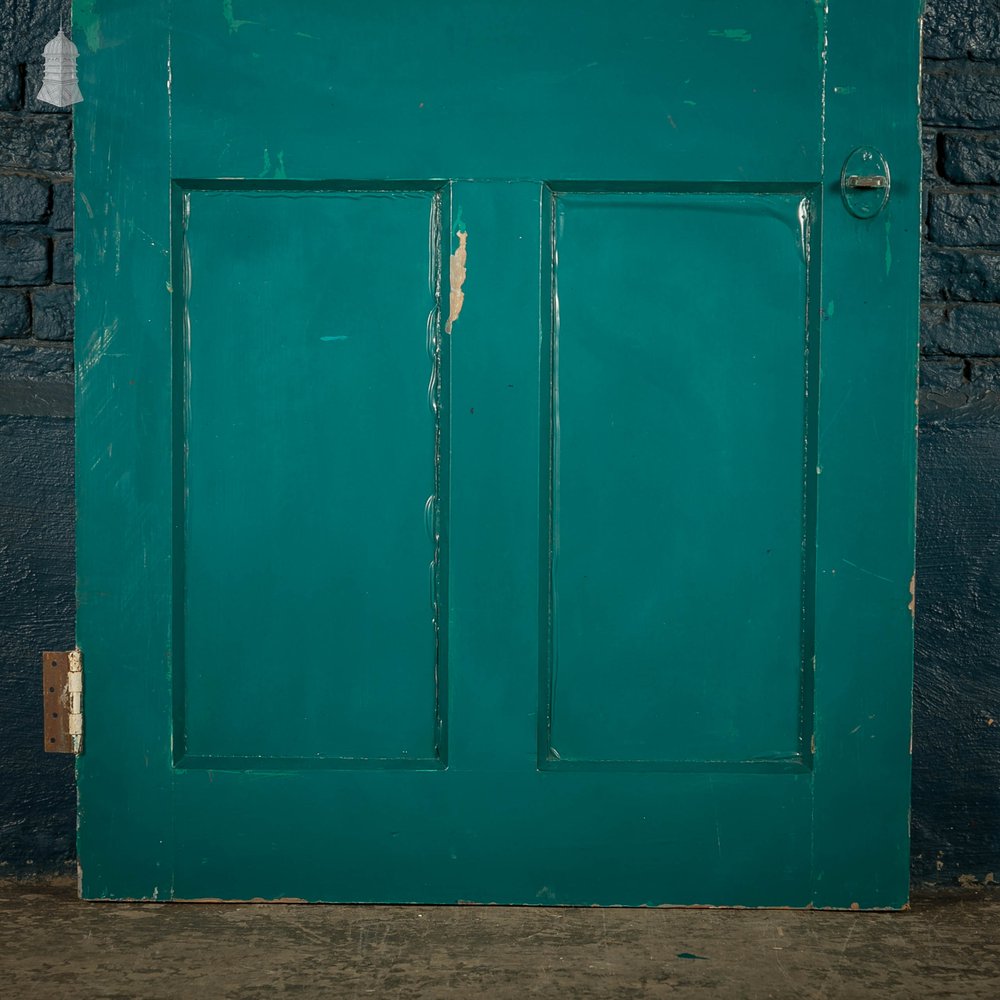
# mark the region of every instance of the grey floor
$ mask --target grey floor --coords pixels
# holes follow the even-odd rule
[[[130,998],[268,998],[277,996],[367,998],[649,998],[933,998],[1000,999],[1000,887],[918,892],[908,913],[886,914],[722,910],[608,909],[81,903],[70,880],[49,883],[0,882],[0,995],[4,1000]]]

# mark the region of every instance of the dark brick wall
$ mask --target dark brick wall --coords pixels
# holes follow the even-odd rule
[[[1000,877],[1000,185],[1000,0],[928,0],[925,22],[923,97],[926,231],[923,249],[921,403],[919,460],[913,807],[913,872],[918,880],[952,881],[961,875]]]
[[[71,115],[33,100],[40,86],[43,46],[58,28],[61,13],[69,24],[68,4],[47,0],[0,0],[0,873],[59,870],[74,856],[75,804],[72,760],[41,752],[39,729],[42,714],[37,654],[44,648],[70,648],[74,633],[72,343],[73,293]]]
[[[1000,10],[1000,0],[929,0],[925,23],[924,138],[927,238],[924,249],[913,824],[915,878],[936,881],[1000,871]],[[72,365],[70,354],[72,287],[70,116],[33,100],[40,84],[41,49],[67,11],[57,0],[0,0],[0,872],[57,868],[72,859],[74,816],[72,765],[66,758],[40,752],[39,650],[71,646],[73,639]]]

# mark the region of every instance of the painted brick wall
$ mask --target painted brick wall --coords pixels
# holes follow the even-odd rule
[[[34,101],[40,86],[42,48],[58,27],[61,13],[68,23],[68,4],[52,0],[0,0],[0,873],[58,869],[74,856],[75,798],[72,763],[67,757],[42,753],[38,729],[42,715],[37,653],[44,648],[70,648],[74,632],[72,356],[72,251],[71,115]]]
[[[924,251],[913,827],[915,878],[948,881],[1000,871],[1000,0],[928,0],[925,33],[924,121],[926,240]],[[73,638],[72,373],[70,348],[72,299],[70,116],[33,101],[40,84],[41,48],[67,14],[67,0],[0,0],[0,873],[56,869],[72,860],[75,802],[70,761],[41,752],[38,653],[42,648],[68,648]]]
[[[951,881],[964,874],[983,880],[993,871],[1000,881],[1000,0],[928,0],[925,19],[923,104],[926,225],[922,275],[921,434],[919,456],[913,811],[913,868],[916,879]]]

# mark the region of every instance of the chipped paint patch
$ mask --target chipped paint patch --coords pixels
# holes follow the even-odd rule
[[[466,279],[467,243],[467,233],[462,220],[460,208],[455,233],[458,240],[458,245],[455,251],[451,254],[449,273],[450,282],[449,301],[449,315],[445,328],[446,334],[451,334],[453,325],[459,319],[464,303],[464,294],[463,287]]]
[[[810,236],[811,222],[811,207],[809,198],[803,198],[799,204],[797,214],[799,223],[798,248],[802,256],[804,264],[809,267],[811,242]]]
[[[82,654],[79,648],[68,651],[68,680],[66,691],[68,714],[68,732],[71,742],[72,752],[78,755],[82,752],[83,732],[83,693]]]
[[[907,606],[912,618],[915,616],[915,572],[911,577],[909,585],[909,590],[910,600]]]
[[[828,41],[827,23],[829,11],[829,5],[827,0],[815,0],[814,12],[816,16],[818,64],[823,76],[821,95],[822,107],[821,118],[825,120],[825,107],[827,82],[826,73],[827,69]]]
[[[729,28],[727,29],[713,29],[709,31],[709,36],[724,38],[731,41],[748,42],[752,41],[752,34],[745,29],[739,28]]]

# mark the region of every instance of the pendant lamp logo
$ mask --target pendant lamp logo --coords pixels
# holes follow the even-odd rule
[[[60,26],[58,34],[45,45],[44,52],[45,66],[42,86],[37,96],[38,100],[60,107],[66,107],[82,101],[83,97],[78,85],[76,64],[78,55],[78,50],[74,43],[66,36]]]

